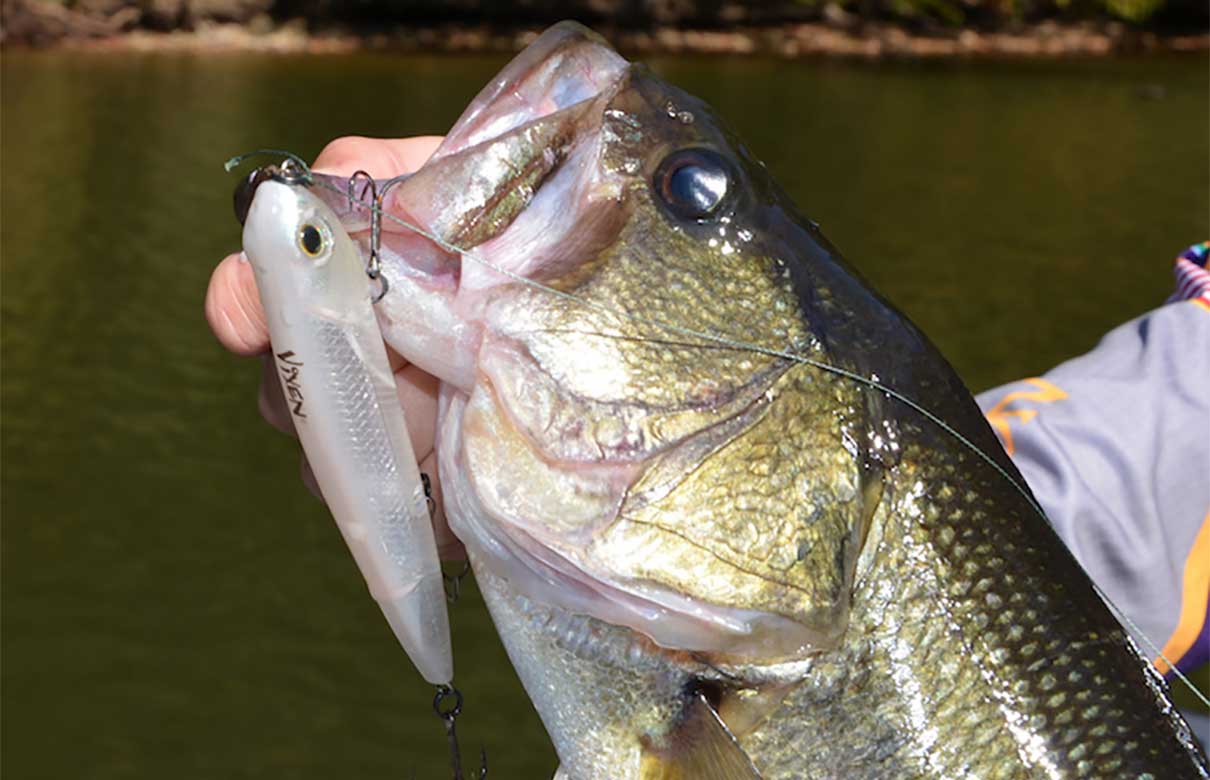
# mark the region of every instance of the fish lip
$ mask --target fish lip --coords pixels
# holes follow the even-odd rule
[[[577,22],[565,21],[550,27],[516,57],[473,99],[432,156],[432,160],[438,160],[499,137],[519,127],[578,103],[594,99],[616,86],[632,66],[600,36]]]

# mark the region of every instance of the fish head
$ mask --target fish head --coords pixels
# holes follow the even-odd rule
[[[544,34],[477,97],[427,164],[383,194],[381,256],[392,290],[377,308],[383,332],[393,348],[443,381],[437,447],[447,517],[469,552],[506,646],[573,777],[745,777],[751,768],[728,735],[773,706],[796,666],[835,646],[846,629],[852,591],[871,517],[879,508],[883,473],[897,458],[898,420],[879,384],[959,398],[978,416],[964,389],[919,333],[847,266],[812,221],[802,218],[760,162],[707,105],[620,56],[580,25],[562,24]],[[705,774],[680,761],[704,733],[708,751],[726,755],[730,774]],[[350,202],[342,215],[364,243],[368,235],[366,217]]]
[[[773,537],[761,515],[771,510],[757,472],[728,474],[726,504],[740,502],[723,524],[714,516],[720,496],[701,495],[702,464],[726,461],[739,471],[759,455],[748,428],[764,416],[790,373],[809,383],[813,375],[784,355],[822,355],[820,334],[800,310],[801,292],[791,264],[802,263],[802,243],[822,265],[818,288],[839,261],[811,224],[797,221],[764,168],[706,104],[618,56],[598,36],[577,25],[560,25],[541,37],[482,92],[425,166],[384,195],[384,267],[393,289],[379,309],[385,335],[406,357],[443,378],[449,391],[441,428],[442,481],[454,530],[470,548],[530,595],[642,632],[660,646],[752,660],[793,658],[833,642],[844,626],[845,602],[860,538],[862,467],[844,439],[847,422],[831,406],[862,403],[860,389],[820,381],[817,463],[798,477],[811,508],[784,507]],[[798,532],[802,512],[813,513],[809,531]]]

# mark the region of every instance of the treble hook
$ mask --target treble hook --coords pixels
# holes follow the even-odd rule
[[[443,570],[442,575],[445,585],[445,589],[447,601],[451,604],[456,603],[460,597],[460,593],[461,583],[471,571],[471,566],[469,560],[464,562],[462,569],[454,574],[446,574]]]
[[[431,479],[427,473],[421,471],[420,476],[427,507],[431,521],[435,516],[437,507],[433,495]]]
[[[381,245],[382,221],[385,199],[390,189],[397,184],[409,178],[411,174],[401,174],[385,181],[378,190],[376,197],[371,219],[371,279],[379,278],[377,274],[380,261],[378,251]],[[381,290],[377,298],[372,302],[377,303],[385,295],[389,288],[386,277],[381,277]]]
[[[452,780],[465,780],[462,771],[460,750],[456,732],[456,718],[462,713],[463,697],[460,691],[451,685],[439,685],[433,703],[434,712],[444,723],[449,744]],[[473,780],[484,780],[487,776],[487,762],[485,748],[480,748],[480,767]]]
[[[346,192],[351,208],[356,204],[368,204],[370,211],[370,249],[366,272],[370,280],[378,283],[378,291],[371,295],[371,303],[376,304],[383,299],[389,290],[389,283],[386,277],[381,274],[381,261],[379,253],[381,242],[381,198],[376,181],[369,173],[363,170],[357,170],[349,178]],[[362,179],[366,180],[359,197],[353,196],[357,181]],[[394,178],[386,183],[391,184]]]
[[[471,572],[471,566],[468,559],[460,571],[455,574],[448,574],[442,571],[447,601],[452,605],[459,600],[461,581]],[[420,476],[427,506],[432,520],[435,516],[437,507],[433,495],[431,479],[427,473],[421,472]]]
[[[376,183],[372,176],[367,172],[359,169],[352,174],[347,183],[346,194],[351,208],[367,200],[366,195],[370,195],[369,202],[373,203],[377,201]],[[364,178],[366,183],[360,194],[355,196],[355,189],[357,181]]]

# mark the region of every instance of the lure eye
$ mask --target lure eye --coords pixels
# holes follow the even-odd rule
[[[322,251],[324,242],[322,233],[316,226],[308,223],[303,225],[298,234],[298,245],[306,254],[312,257],[317,257]]]
[[[679,218],[702,221],[712,216],[724,202],[731,188],[732,170],[728,162],[716,152],[706,149],[684,149],[672,153],[662,161],[655,174],[653,183],[658,196],[671,213]]]

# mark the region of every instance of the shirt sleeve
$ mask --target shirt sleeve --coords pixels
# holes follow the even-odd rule
[[[1055,528],[1096,583],[1139,629],[1134,636],[1147,653],[1158,649],[1184,672],[1210,661],[1210,625],[1206,614],[1210,600],[1210,299],[1199,295],[1162,307],[1112,330],[1091,352],[1061,365],[1041,377],[1022,380],[979,394],[977,400],[1000,439],[1042,504]],[[1169,673],[1167,663],[1156,657],[1158,670]]]

